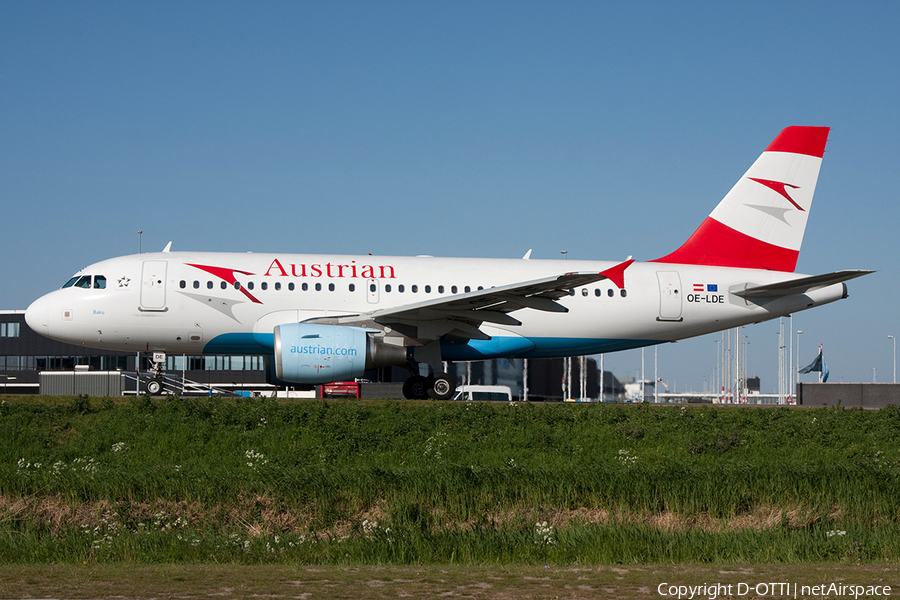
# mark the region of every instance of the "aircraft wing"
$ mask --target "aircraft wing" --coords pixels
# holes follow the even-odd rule
[[[477,328],[483,323],[487,323],[516,326],[522,323],[508,313],[527,308],[550,312],[568,312],[567,308],[556,301],[570,294],[571,289],[609,278],[620,287],[624,287],[624,270],[634,261],[630,259],[602,272],[572,272],[550,277],[496,287],[355,315],[315,319],[314,322],[328,322],[345,325],[368,326],[375,324],[388,327],[421,344],[438,339],[445,335],[465,339],[491,339]]]
[[[749,299],[772,299],[785,296],[801,294],[816,289],[862,276],[874,272],[867,270],[844,270],[836,272],[820,275],[806,277],[765,285],[755,285],[749,284],[742,288],[728,290],[734,294]]]

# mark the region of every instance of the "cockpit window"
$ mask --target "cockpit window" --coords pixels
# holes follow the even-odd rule
[[[76,287],[87,289],[91,289],[93,280],[93,289],[106,289],[107,285],[107,281],[106,277],[101,275],[97,276],[92,276],[88,275],[80,276],[75,275],[63,285],[63,288]]]

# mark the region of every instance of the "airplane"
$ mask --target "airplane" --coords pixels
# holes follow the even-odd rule
[[[625,350],[669,342],[772,319],[848,297],[846,281],[872,271],[846,270],[811,276],[794,273],[830,128],[794,126],[783,129],[685,243],[666,256],[648,262],[532,260],[529,252],[521,259],[457,258],[314,254],[174,252],[170,242],[163,251],[106,259],[77,272],[63,287],[32,302],[24,319],[33,330],[51,339],[102,349],[151,353],[153,375],[145,389],[151,395],[161,392],[165,354],[266,354],[278,383],[315,384],[352,380],[379,366],[406,366],[411,371],[402,388],[407,399],[450,399],[456,384],[443,369],[444,362],[576,356]]]

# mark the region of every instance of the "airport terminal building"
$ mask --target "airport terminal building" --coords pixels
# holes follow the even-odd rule
[[[133,387],[124,388],[134,392],[141,375],[148,367],[145,353],[130,353],[96,349],[64,343],[41,336],[29,328],[24,319],[25,310],[2,310],[0,314],[0,393],[19,394],[39,393],[41,388],[41,373],[121,372],[126,379],[133,382]],[[171,375],[214,388],[219,391],[273,389],[267,382],[265,356],[179,356],[167,357],[167,372]]]
[[[76,378],[86,379],[91,373],[100,383],[91,388],[91,395],[118,395],[138,392],[140,383],[148,378],[149,357],[145,353],[102,350],[55,341],[38,334],[27,326],[24,310],[1,310],[0,315],[0,394],[79,394],[82,386],[75,384]],[[231,393],[246,394],[257,392],[269,394],[284,388],[272,384],[271,362],[265,355],[168,355],[165,369],[172,383],[166,391],[170,393],[223,394]],[[513,366],[506,359],[467,363],[455,363],[449,366],[458,383],[509,385],[515,398],[524,398],[524,363],[518,359]],[[558,400],[563,399],[564,359],[528,360],[528,400]],[[600,377],[593,359],[586,359],[583,377],[577,359],[572,359],[570,368],[571,396],[598,397],[600,393]],[[384,367],[365,374],[368,381],[401,384],[408,375],[407,369],[400,367]],[[624,388],[609,372],[603,377],[604,397],[615,398],[624,394]],[[296,386],[297,390],[309,392],[320,391],[319,386]]]

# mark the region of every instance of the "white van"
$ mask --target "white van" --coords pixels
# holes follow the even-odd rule
[[[478,401],[512,401],[512,395],[510,386],[488,385],[462,385],[457,387],[456,393],[451,400]]]

